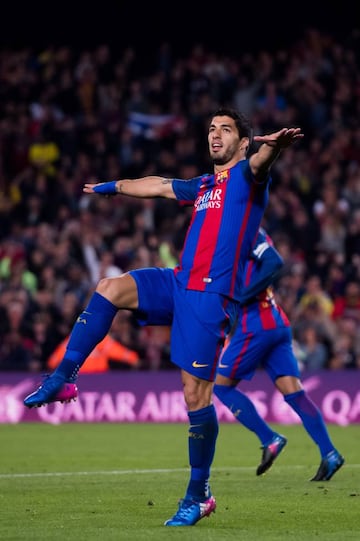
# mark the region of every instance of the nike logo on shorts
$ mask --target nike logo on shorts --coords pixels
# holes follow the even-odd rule
[[[208,364],[203,364],[196,362],[198,361],[193,361],[192,366],[195,368],[203,368],[208,367]]]
[[[220,360],[218,366],[220,368],[228,368],[228,365],[222,364],[222,363]]]

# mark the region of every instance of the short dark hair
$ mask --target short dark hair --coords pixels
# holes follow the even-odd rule
[[[240,137],[248,137],[249,139],[250,145],[252,141],[252,127],[250,122],[248,118],[243,114],[234,109],[230,108],[220,108],[216,110],[212,116],[212,118],[216,116],[227,116],[233,119],[237,128]]]

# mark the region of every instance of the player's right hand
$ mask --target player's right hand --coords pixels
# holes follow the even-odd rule
[[[104,195],[115,195],[118,193],[116,188],[116,184],[117,182],[115,179],[114,181],[92,184],[86,183],[83,188],[83,192],[88,193],[96,193]]]

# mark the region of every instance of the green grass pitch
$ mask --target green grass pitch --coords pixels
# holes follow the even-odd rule
[[[221,423],[211,481],[212,490],[217,500],[217,512],[193,527],[177,528],[164,527],[162,523],[176,511],[178,499],[183,496],[188,480],[187,447],[187,424],[72,424],[54,425],[25,423],[14,425],[0,425],[0,540],[5,541],[128,541],[174,540],[191,541],[243,541],[354,541],[360,540],[360,489],[359,424],[342,427],[330,425],[329,432],[335,444],[345,457],[346,463],[330,482],[313,483],[308,480],[315,474],[320,462],[318,451],[301,425],[277,426],[278,430],[288,437],[288,445],[266,475],[258,478],[255,473],[261,454],[257,438],[237,423]]]

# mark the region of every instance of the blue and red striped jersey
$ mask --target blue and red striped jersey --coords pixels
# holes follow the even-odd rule
[[[231,168],[220,173],[198,177],[188,180],[174,179],[172,184],[175,195],[182,204],[193,204],[193,211],[180,259],[179,265],[175,270],[177,278],[185,288],[194,290],[219,293],[239,301],[243,285],[245,264],[253,248],[259,227],[268,201],[270,177],[263,183],[256,183],[249,165],[249,160],[243,160]]]
[[[276,303],[274,293],[272,286],[270,286],[257,296],[258,300],[248,305],[242,306],[240,307],[238,315],[238,326],[240,331],[245,334],[248,333],[255,333],[261,330],[270,330],[281,327],[289,327],[290,323],[288,318],[283,309]]]

